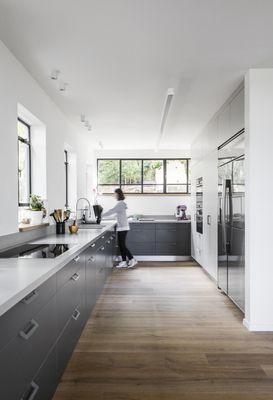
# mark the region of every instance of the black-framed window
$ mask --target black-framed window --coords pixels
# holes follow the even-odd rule
[[[23,119],[18,118],[17,124],[18,140],[18,198],[19,206],[29,206],[30,197],[31,193],[31,129],[29,124],[22,120]]]
[[[113,193],[115,188],[120,187],[125,193],[142,194],[186,194],[190,193],[190,176],[189,172],[190,166],[190,159],[186,158],[180,159],[162,159],[158,158],[150,159],[104,159],[97,159],[97,172],[98,192],[104,194]]]
[[[64,157],[65,175],[65,207],[69,208],[69,197],[68,193],[69,179],[68,175],[69,173],[69,166],[68,155],[68,151],[66,150],[64,150]]]

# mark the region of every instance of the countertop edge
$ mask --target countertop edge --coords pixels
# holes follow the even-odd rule
[[[60,258],[56,258],[54,266],[48,272],[44,273],[39,277],[19,291],[0,304],[0,317],[8,311],[25,297],[32,291],[34,290],[55,274],[62,268],[93,243],[101,236],[106,232],[114,228],[117,222],[113,222],[108,224],[95,237],[83,244],[74,245],[68,253],[69,254],[63,254]]]

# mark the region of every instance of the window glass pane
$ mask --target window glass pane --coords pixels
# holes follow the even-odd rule
[[[29,146],[21,141],[19,139],[18,142],[18,173],[19,195],[19,203],[29,203],[30,187],[30,182],[29,159]]]
[[[163,160],[143,160],[143,183],[146,184],[163,184]]]
[[[119,185],[120,176],[119,161],[120,160],[106,159],[104,160],[98,160],[98,185],[107,184]]]
[[[143,193],[163,193],[163,185],[144,185],[143,188]]]
[[[118,185],[99,185],[98,188],[98,193],[101,194],[109,194],[109,193],[113,194],[115,189],[119,188],[118,187]]]
[[[166,176],[167,184],[186,184],[187,182],[187,160],[167,160],[166,165]]]
[[[24,139],[29,141],[29,127],[20,121],[18,119],[17,124],[18,136]]]
[[[128,185],[129,184],[140,184],[141,182],[141,160],[122,160],[121,163],[121,180],[122,184]]]
[[[120,188],[125,192],[123,193],[141,193],[141,186],[139,185],[124,185]]]
[[[187,193],[187,185],[183,185],[177,184],[179,185],[167,185],[166,190],[167,193]]]

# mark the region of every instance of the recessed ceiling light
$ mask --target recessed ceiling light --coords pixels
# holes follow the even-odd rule
[[[66,89],[68,85],[68,83],[64,82],[60,82],[59,86],[59,90],[63,92],[67,90]]]
[[[60,74],[60,71],[56,69],[52,71],[51,74],[51,79],[53,80],[57,80]]]

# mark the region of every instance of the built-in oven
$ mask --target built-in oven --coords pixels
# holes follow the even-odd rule
[[[203,234],[203,178],[201,177],[196,179],[196,231],[201,234]]]

